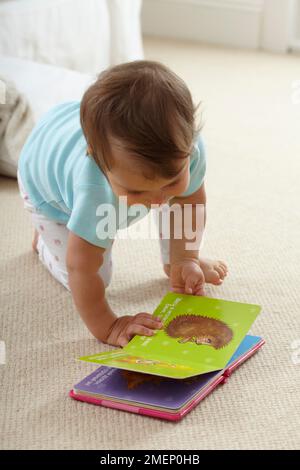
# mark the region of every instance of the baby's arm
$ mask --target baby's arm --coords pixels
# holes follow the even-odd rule
[[[105,297],[105,289],[104,284],[98,272],[103,262],[104,249],[91,244],[70,231],[68,239],[66,262],[69,279],[69,284],[72,294],[74,302],[83,320],[90,331],[96,338],[103,342],[117,346],[124,346],[136,334],[145,335],[150,336],[154,334],[154,329],[159,329],[162,325],[153,319],[152,315],[143,312],[134,316],[128,315],[121,317],[117,317],[110,307]]]
[[[177,238],[174,236],[175,228],[173,217],[170,221],[170,276],[172,288],[175,292],[179,292],[196,295],[204,295],[203,287],[205,280],[204,275],[200,266],[199,255],[199,250],[204,230],[206,219],[206,196],[204,182],[196,192],[189,196],[183,197],[175,197],[170,201],[170,205],[177,204],[183,208],[185,204],[189,204],[191,209],[191,218],[181,217],[181,224],[186,223],[187,220],[192,222],[190,227],[184,227],[182,224],[182,238]],[[185,236],[187,228],[193,233],[197,233],[196,237],[191,239]]]
[[[186,259],[199,260],[199,250],[206,222],[206,195],[204,182],[201,187],[194,193],[189,196],[172,198],[170,202],[170,207],[173,204],[177,204],[182,207],[186,205],[190,205],[192,212],[191,223],[193,224],[189,227],[182,226],[182,238],[174,238],[174,221],[171,217],[170,231],[171,235],[170,246],[170,262],[173,263],[179,262]],[[192,233],[197,233],[197,237],[191,239],[185,236],[188,232]],[[190,222],[189,217],[180,219],[187,224],[186,220]],[[194,249],[190,249],[189,244],[194,244]]]

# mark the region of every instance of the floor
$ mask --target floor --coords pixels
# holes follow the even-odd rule
[[[0,447],[8,449],[215,449],[277,449],[294,449],[300,447],[300,312],[299,282],[300,278],[300,184],[300,106],[293,95],[293,83],[300,78],[300,58],[290,55],[280,56],[259,52],[225,49],[189,43],[147,38],[145,42],[146,57],[164,62],[187,81],[196,102],[202,101],[204,125],[203,134],[207,146],[208,164],[206,182],[208,198],[208,218],[204,254],[226,260],[231,274],[222,287],[207,286],[207,296],[261,304],[262,312],[250,331],[265,338],[267,344],[222,386],[206,399],[180,423],[170,423],[118,411],[75,402],[68,398],[68,389],[94,369],[93,365],[75,361],[79,356],[109,349],[92,338],[77,315],[69,293],[48,274],[31,250],[32,229],[19,197],[15,180],[0,178],[1,244],[0,290],[1,296],[0,340],[6,343],[6,364],[0,365]],[[108,300],[118,315],[153,310],[168,289],[168,283],[160,265],[157,241],[117,240],[114,249],[114,277],[107,293]]]

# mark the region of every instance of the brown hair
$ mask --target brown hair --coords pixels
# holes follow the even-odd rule
[[[162,63],[152,61],[139,60],[111,67],[100,74],[94,84],[89,87],[82,98],[80,110],[80,119],[82,128],[92,156],[97,164],[104,172],[112,167],[112,157],[110,145],[110,136],[120,140],[123,148],[133,156],[137,161],[145,164],[147,168],[151,168],[162,177],[170,178],[176,175],[178,171],[178,165],[174,165],[174,160],[186,158],[191,152],[193,141],[200,130],[195,123],[195,113],[199,105],[194,107],[191,94],[183,80]]]

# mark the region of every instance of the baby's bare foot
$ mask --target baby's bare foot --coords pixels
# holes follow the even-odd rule
[[[200,266],[204,275],[206,283],[210,283],[216,285],[221,285],[228,272],[228,268],[224,262],[219,260],[212,260],[205,258],[199,257]],[[170,276],[170,264],[163,264],[164,271],[169,278]]]
[[[35,252],[38,253],[37,247],[38,237],[39,239],[39,234],[37,230],[35,228],[34,233],[34,234],[32,242],[32,247]]]
[[[224,262],[219,260],[211,260],[207,258],[203,258],[199,258],[201,268],[203,272],[205,279],[205,283],[210,283],[216,285],[221,285],[228,272],[228,268]]]

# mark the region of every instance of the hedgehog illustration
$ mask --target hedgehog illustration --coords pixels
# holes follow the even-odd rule
[[[219,349],[227,345],[233,339],[233,333],[227,324],[220,320],[191,314],[192,315],[182,315],[175,318],[164,328],[167,335],[173,338],[180,338],[178,342],[181,343],[192,342],[198,345],[209,345],[216,349]]]
[[[122,369],[121,374],[126,383],[127,389],[129,390],[133,390],[137,388],[145,383],[149,382],[158,386],[163,383],[170,380],[170,379],[163,377],[131,371],[123,370]],[[181,381],[181,384],[188,386],[193,384],[199,380],[199,375],[194,377],[190,377]]]
[[[128,390],[132,390],[147,382],[151,382],[154,384],[159,384],[163,380],[162,377],[160,377],[148,374],[143,374],[141,373],[124,370],[121,373],[121,374],[125,380],[127,385]]]

